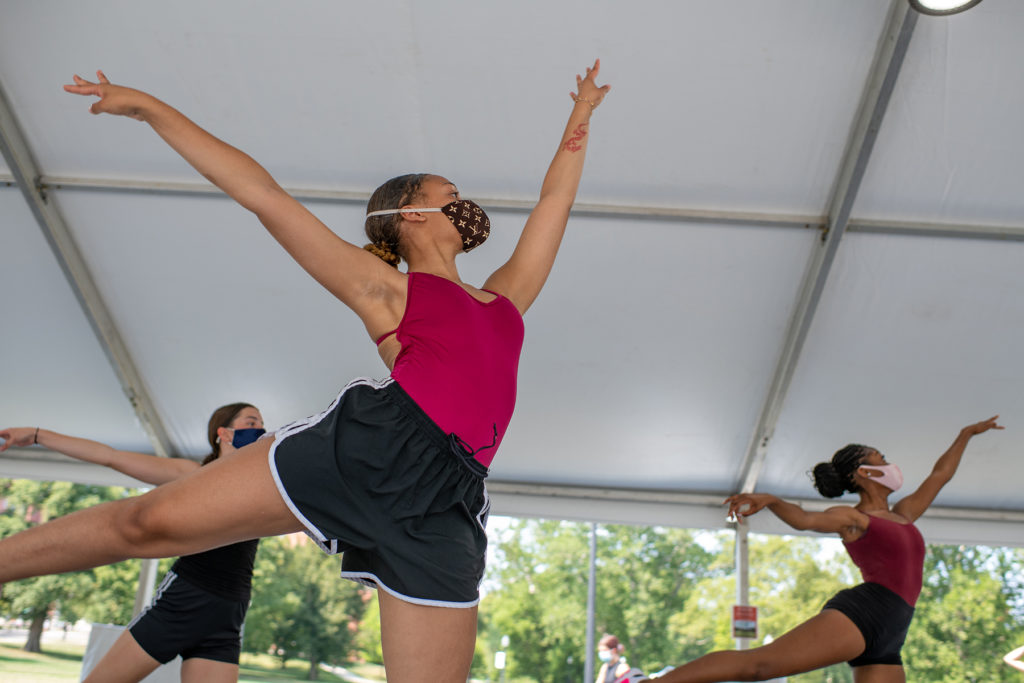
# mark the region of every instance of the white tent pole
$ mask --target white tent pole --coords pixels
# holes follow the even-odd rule
[[[737,522],[733,525],[735,532],[735,550],[734,555],[736,579],[736,605],[749,606],[749,575],[748,536],[749,528],[746,524]],[[736,637],[736,649],[743,650],[749,648],[751,638]]]
[[[744,212],[687,208],[580,202],[573,207],[574,215],[594,217],[742,226],[823,230],[829,220],[825,216],[779,214],[767,212]],[[861,219],[850,217],[846,228],[847,232],[1007,241],[1024,241],[1024,226],[948,223],[878,219]],[[38,182],[43,191],[54,193],[64,190],[78,190],[92,192],[119,192],[191,196],[224,195],[216,186],[199,182],[183,182],[42,176]],[[292,196],[305,201],[364,206],[369,196],[366,192],[350,190],[322,190],[295,187],[286,189]],[[479,204],[496,211],[525,212],[533,209],[533,201],[501,198],[475,197]],[[0,191],[4,184],[18,186],[14,176],[0,173]]]
[[[596,569],[597,547],[597,522],[591,522],[588,584],[585,661],[584,681],[588,682],[594,679],[595,673],[594,651],[595,645],[596,595]]]

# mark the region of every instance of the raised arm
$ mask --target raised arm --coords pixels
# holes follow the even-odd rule
[[[91,105],[90,111],[95,114],[106,113],[131,117],[145,122],[194,168],[241,205],[255,214],[271,234],[305,270],[334,295],[352,308],[365,322],[379,307],[373,305],[375,299],[382,295],[381,282],[395,280],[397,272],[372,255],[338,237],[301,204],[285,192],[264,168],[245,153],[208,133],[172,107],[144,92],[112,84],[98,71],[99,82],[93,83],[74,75],[75,84],[63,86],[67,92],[100,98]]]
[[[0,453],[12,446],[25,447],[37,444],[52,450],[83,461],[105,466],[149,484],[159,485],[186,475],[200,467],[198,462],[182,458],[168,458],[136,452],[118,450],[99,442],[70,436],[49,430],[33,427],[20,427],[0,430],[0,436],[4,441]]]
[[[770,494],[759,494],[752,493],[732,495],[724,502],[729,505],[729,515],[740,521],[766,507],[781,520],[794,529],[838,534],[846,540],[860,535],[870,522],[869,516],[849,506],[836,506],[820,512],[807,511],[797,505],[790,503]]]
[[[966,447],[972,437],[993,429],[1004,429],[997,422],[998,416],[964,427],[949,448],[937,461],[931,473],[913,493],[907,496],[894,505],[893,510],[912,521],[918,519],[929,507],[943,486],[951,480],[958,467]]]
[[[485,288],[502,293],[514,303],[521,313],[525,313],[539,294],[549,274],[561,242],[582,174],[589,133],[589,122],[593,111],[602,101],[610,86],[597,86],[595,82],[600,66],[598,59],[582,78],[577,74],[577,93],[569,93],[575,102],[557,151],[544,179],[538,203],[529,216],[517,245],[510,259],[488,278]]]

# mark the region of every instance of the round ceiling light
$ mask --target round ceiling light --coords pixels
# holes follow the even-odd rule
[[[939,16],[953,14],[964,11],[973,7],[981,2],[981,0],[909,0],[911,7],[921,13],[931,15]]]

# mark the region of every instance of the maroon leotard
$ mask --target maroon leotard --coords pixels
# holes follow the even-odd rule
[[[925,545],[922,535],[912,523],[904,524],[869,514],[871,520],[865,533],[855,541],[844,544],[853,562],[860,568],[864,581],[880,584],[897,594],[913,607],[921,591]]]
[[[488,302],[481,302],[456,283],[427,273],[411,272],[408,277],[406,310],[395,334],[402,346],[390,375],[444,432],[456,435],[482,465],[489,466],[508,426],[515,405],[518,362],[524,335],[523,319],[512,302],[500,294]],[[379,345],[390,333],[378,339]]]

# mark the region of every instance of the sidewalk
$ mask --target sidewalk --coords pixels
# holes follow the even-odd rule
[[[85,622],[80,622],[65,632],[62,628],[56,628],[44,630],[41,639],[43,645],[55,643],[64,643],[80,645],[84,648],[88,641],[91,626]],[[0,642],[7,644],[23,645],[27,641],[29,632],[27,628],[1,628],[0,633]]]

